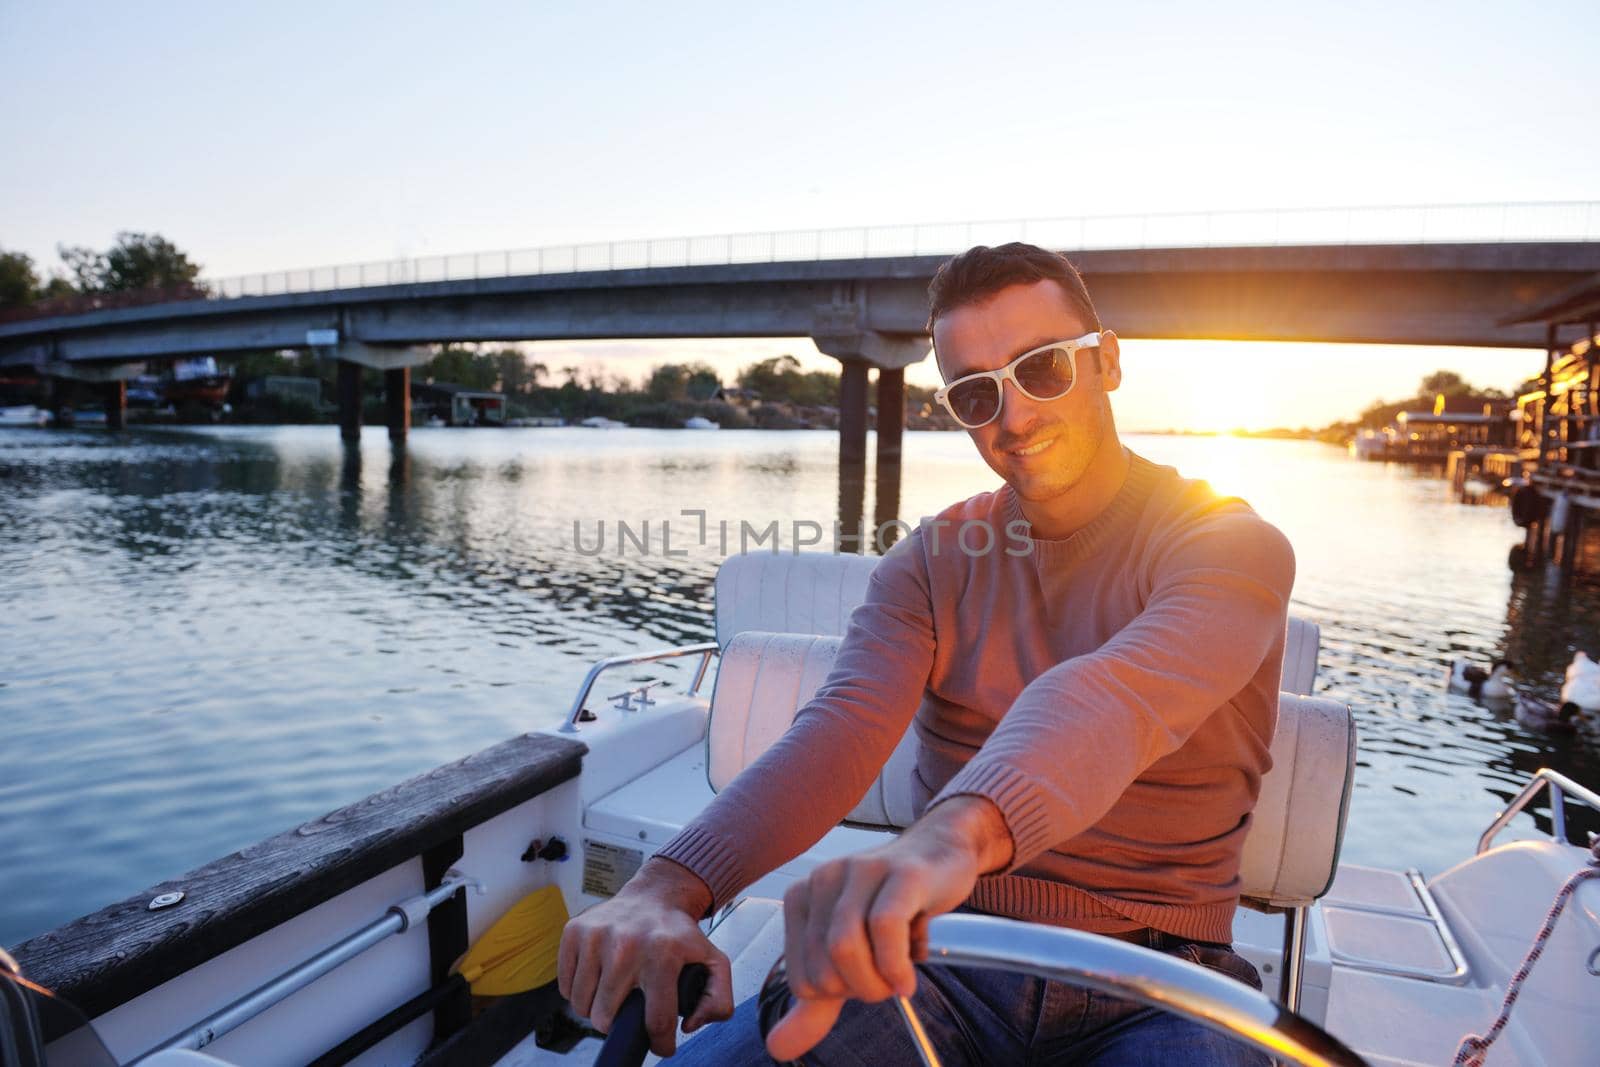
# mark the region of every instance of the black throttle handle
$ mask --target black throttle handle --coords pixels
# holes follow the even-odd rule
[[[608,1036],[592,1067],[639,1067],[650,1050],[648,1033],[645,1024],[645,1000],[642,990],[634,989],[625,999],[616,1016]],[[690,964],[679,973],[678,990],[678,1017],[687,1017],[694,1011],[705,991],[709,975],[707,968],[701,964]]]

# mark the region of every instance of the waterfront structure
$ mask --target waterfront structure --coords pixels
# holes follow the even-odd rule
[[[1459,455],[1475,466],[1486,456],[1514,449],[1516,419],[1509,401],[1467,395],[1449,396],[1436,394],[1433,404],[1427,409],[1399,412],[1392,423],[1380,429],[1361,431],[1352,442],[1351,451],[1361,459],[1442,464]]]
[[[481,390],[454,383],[428,381],[424,383],[415,383],[410,386],[413,412],[417,414],[440,419],[448,426],[504,426],[507,421],[506,394],[489,390]]]
[[[1515,325],[1541,324],[1545,331],[1546,366],[1532,388],[1517,399],[1522,455],[1528,469],[1528,485],[1513,516],[1527,531],[1522,557],[1527,564],[1554,558],[1568,571],[1585,564],[1584,542],[1592,511],[1600,510],[1600,397],[1595,376],[1600,359],[1600,274],[1596,274],[1541,303],[1513,321]]]
[[[1504,450],[1512,444],[1513,424],[1510,401],[1488,400],[1468,395],[1448,397],[1439,393],[1430,411],[1401,411],[1396,418],[1396,444],[1401,453],[1397,458],[1426,463],[1444,463],[1456,452],[1478,456],[1490,450]]]
[[[246,398],[254,400],[269,397],[273,397],[295,403],[314,410],[320,408],[322,381],[317,378],[281,375],[267,375],[248,382],[244,388]]]

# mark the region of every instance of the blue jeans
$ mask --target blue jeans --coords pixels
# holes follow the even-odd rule
[[[1056,981],[986,969],[921,966],[913,1004],[944,1065],[1029,1064],[1098,1067],[1270,1067],[1268,1055],[1209,1028],[1172,1014]],[[871,1004],[849,1001],[834,1029],[802,1062],[809,1067],[912,1067],[920,1063],[893,1001]],[[670,1063],[675,1067],[769,1067],[773,1062],[765,1052],[763,1032],[786,1011],[790,996],[783,986],[741,1003],[732,1018],[691,1039]],[[1165,945],[1162,950],[1222,972],[1261,989],[1255,967],[1225,946],[1183,942]]]

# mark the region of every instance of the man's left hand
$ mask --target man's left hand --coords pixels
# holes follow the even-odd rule
[[[1008,865],[1013,845],[999,810],[983,796],[958,796],[938,804],[890,844],[819,865],[809,877],[792,885],[785,895],[785,949],[787,984],[796,1001],[767,1037],[768,1054],[780,1062],[798,1059],[828,1035],[847,999],[876,1002],[916,992],[915,960],[925,959],[927,920],[956,908],[969,896],[979,875]]]

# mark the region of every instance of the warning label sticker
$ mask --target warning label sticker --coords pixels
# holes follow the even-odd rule
[[[584,893],[600,896],[613,896],[636,872],[643,862],[643,851],[585,838],[584,843],[585,850],[582,888]]]

